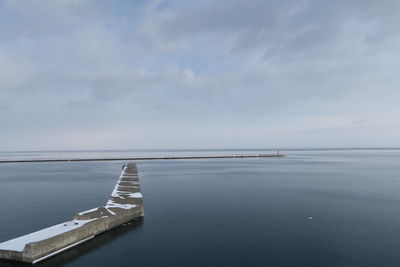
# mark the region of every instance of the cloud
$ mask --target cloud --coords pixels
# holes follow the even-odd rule
[[[313,0],[291,1],[231,0],[190,2],[184,1],[120,1],[116,2],[87,0],[65,1],[3,1],[0,5],[0,61],[0,129],[4,138],[0,143],[4,150],[23,149],[134,148],[242,147],[311,146],[399,146],[399,141],[395,137],[400,130],[395,116],[400,110],[395,100],[400,98],[398,71],[400,56],[397,48],[400,44],[399,18],[395,12],[400,7],[398,1],[325,1]]]

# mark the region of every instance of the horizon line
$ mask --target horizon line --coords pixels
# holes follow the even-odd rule
[[[47,150],[49,149],[41,150],[8,150],[0,151],[0,153],[27,153],[50,152],[118,152],[123,151],[130,152],[128,151],[143,152],[148,152],[155,151],[153,152],[182,151],[245,151],[249,150],[256,151],[273,151],[280,150],[284,151],[289,150],[365,150],[369,149],[382,150],[386,149],[393,150],[400,149],[400,147],[290,147],[268,148],[250,148],[252,147],[245,148],[240,148],[173,148],[147,149],[143,148],[115,149],[61,149]]]

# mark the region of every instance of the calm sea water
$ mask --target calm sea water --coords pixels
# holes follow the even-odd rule
[[[280,158],[157,161],[137,162],[141,181],[145,205],[145,217],[141,222],[119,227],[36,266],[286,266],[400,266],[400,150],[388,150],[329,150],[285,151],[288,157]],[[34,163],[0,164],[0,242],[71,219],[73,214],[105,203],[120,173],[123,162],[73,162],[67,163]],[[1,153],[0,158],[51,157],[53,153]],[[26,266],[22,264],[0,261],[0,266]],[[182,152],[153,152],[158,155],[176,155]],[[74,152],[76,156],[94,154],[96,152]],[[126,151],[120,155],[150,153]],[[230,154],[232,150],[204,152]],[[119,155],[117,151],[108,152],[102,154]],[[57,152],[56,156],[65,156],[66,152]]]

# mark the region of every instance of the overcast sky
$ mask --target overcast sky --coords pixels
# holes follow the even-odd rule
[[[210,148],[347,147],[400,147],[400,0],[337,0],[333,1],[313,0],[251,0],[157,1],[61,0],[0,0],[0,150],[107,149]]]

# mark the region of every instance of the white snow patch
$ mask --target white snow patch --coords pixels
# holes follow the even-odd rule
[[[105,206],[107,210],[109,210],[111,212],[109,209],[110,208],[118,208],[129,209],[134,208],[138,205],[132,204],[125,204],[115,203],[114,201],[110,200],[106,203],[108,204]],[[114,213],[113,215],[115,215]]]
[[[137,193],[131,193],[130,192],[129,197],[134,198],[142,198],[142,194],[139,192],[135,192]]]
[[[78,213],[78,215],[82,215],[88,213],[98,210],[98,207],[88,210]]]
[[[109,212],[113,215],[116,215],[116,213],[109,209],[110,208],[106,206],[105,208],[106,208],[108,212]]]
[[[137,205],[131,204],[122,204],[114,203],[110,203],[108,204],[107,205],[107,209],[110,208],[115,208],[130,209],[137,207]]]
[[[132,192],[120,191],[116,191],[118,192],[113,192],[111,196],[115,198],[119,198],[123,199],[130,198],[142,198],[142,194],[140,192],[130,193]]]
[[[0,250],[9,250],[22,252],[26,244],[40,241],[45,240],[50,238],[64,233],[78,228],[91,221],[95,220],[97,219],[92,219],[88,220],[74,220],[66,222],[47,228],[40,230],[36,232],[7,241],[0,244]]]

